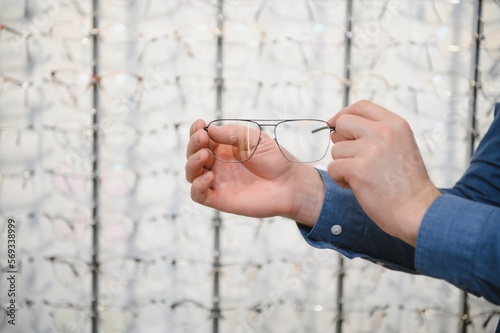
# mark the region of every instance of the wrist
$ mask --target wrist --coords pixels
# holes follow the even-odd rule
[[[302,164],[291,184],[292,184],[290,192],[291,196],[290,204],[291,203],[289,211],[283,216],[294,220],[299,223],[310,227],[314,227],[322,209],[325,193],[325,187],[320,174],[316,169],[308,165]]]
[[[426,188],[419,192],[419,195],[403,209],[401,209],[399,214],[400,228],[398,238],[413,246],[416,246],[418,235],[422,221],[427,211],[431,205],[442,193],[431,183]]]

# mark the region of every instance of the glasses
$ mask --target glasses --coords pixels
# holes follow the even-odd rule
[[[22,180],[21,188],[25,191],[28,181],[34,176],[35,172],[34,170],[25,170],[27,171],[20,172],[8,173],[4,173],[0,171],[0,188],[1,190],[4,181],[10,179],[17,179],[21,178]]]
[[[60,43],[66,58],[71,61],[88,63],[93,36],[98,36],[102,54],[107,54],[116,66],[116,59],[133,59],[139,62],[148,62],[158,54],[167,59],[172,58],[175,52],[178,48],[177,43],[173,37],[167,34],[149,36],[145,34],[134,25],[118,24],[107,25],[100,28],[93,28],[85,21],[63,20],[53,24],[43,35]]]
[[[302,20],[306,19],[311,20],[317,19],[318,12],[323,13],[326,11],[330,12],[329,9],[338,8],[338,0],[311,0],[293,1],[293,2],[281,0],[263,0],[255,15],[255,19],[259,20],[268,14],[275,18],[282,19],[289,19]]]
[[[365,63],[370,70],[374,70],[385,56],[400,45],[400,42],[394,38],[388,30],[381,27],[376,36],[369,32],[371,21],[354,28],[352,33],[353,49],[352,55],[358,59],[359,59],[359,63]]]
[[[0,76],[0,99],[1,97],[0,105],[5,104],[6,106],[13,101],[18,99],[22,99],[23,103],[23,107],[25,110],[28,105],[28,96],[29,90],[33,83],[19,80],[10,77]],[[21,94],[23,96],[18,96]]]
[[[211,24],[202,23],[190,24],[181,26],[173,32],[175,36],[190,59],[204,62],[213,63],[216,53],[214,48],[217,46],[217,38],[223,38],[224,58],[224,66],[231,67],[242,65],[247,65],[253,62],[260,57],[266,36],[266,32],[257,24],[247,24],[236,21],[226,21],[223,29],[215,27]]]
[[[390,83],[387,79],[380,75],[372,72],[364,72],[349,80],[343,79],[331,71],[316,71],[309,73],[301,82],[286,82],[286,88],[294,90],[293,94],[297,97],[300,108],[307,108],[312,107],[316,110],[319,108],[326,108],[328,110],[337,105],[341,109],[342,94],[348,86],[351,90],[351,94],[355,100],[364,99],[377,103],[383,103],[390,96],[392,91],[399,89],[398,85]]]
[[[122,198],[131,195],[136,194],[142,182],[149,178],[157,181],[166,177],[174,184],[171,179],[176,178],[179,172],[179,170],[161,169],[144,172],[139,172],[128,167],[120,163],[114,163],[98,172],[92,172],[81,169],[76,169],[58,162],[53,169],[47,169],[46,173],[51,175],[53,187],[62,195],[74,197],[79,195],[89,189],[88,187],[93,179],[97,178],[102,190],[110,196]]]
[[[0,143],[7,142],[16,148],[20,148],[23,144],[23,137],[27,138],[28,144],[25,145],[29,148],[29,144],[34,144],[33,140],[33,136],[36,135],[34,125],[30,124],[25,126],[0,126]],[[10,140],[5,137],[10,137]]]
[[[44,300],[43,304],[51,308],[50,313],[55,331],[63,333],[68,332],[83,332],[91,317],[95,315],[88,306],[65,302],[63,303],[54,303]],[[127,331],[134,322],[137,315],[134,311],[135,306],[109,307],[100,304],[98,307],[100,328],[106,333],[123,332]]]
[[[140,225],[162,221],[173,220],[174,216],[169,216],[165,214],[161,216],[152,216],[139,219],[133,219],[129,216],[118,212],[110,211],[104,213],[97,219],[90,218],[87,214],[79,209],[61,212],[53,214],[47,213],[43,213],[44,217],[51,222],[54,235],[59,241],[77,243],[81,241],[88,235],[87,230],[92,226],[99,222],[100,236],[106,245],[116,245],[119,243],[131,240],[138,230]]]
[[[210,93],[215,91],[217,87],[221,87],[224,95],[228,98],[228,102],[233,101],[237,101],[241,103],[249,101],[254,108],[257,104],[262,87],[262,82],[248,77],[228,77],[220,79],[210,76],[194,74],[185,74],[176,77],[176,84],[178,88],[181,101],[185,105],[190,97],[193,97],[193,99],[198,100],[204,96],[208,95],[211,97]]]
[[[29,17],[29,0],[20,0],[22,1],[11,2],[7,5],[2,6],[2,10],[0,14],[0,20],[18,20],[23,18],[28,21]]]
[[[89,276],[92,271],[97,271],[103,282],[104,287],[121,289],[127,287],[131,282],[136,280],[141,275],[147,275],[148,268],[156,262],[150,259],[144,259],[135,257],[115,258],[106,259],[101,261],[96,265],[78,258],[63,256],[51,256],[44,259],[51,264],[55,276],[60,284],[68,288],[82,288],[86,281],[90,281]]]
[[[463,74],[455,72],[434,72],[431,76],[421,83],[420,87],[407,87],[410,94],[411,100],[415,114],[422,114],[427,110],[436,110],[435,103],[440,101],[450,105],[458,106],[459,105],[466,105],[466,102],[470,96],[471,90],[475,83],[475,82]],[[431,116],[441,116],[438,114],[434,114]]]
[[[171,16],[185,6],[188,6],[196,8],[206,6],[214,7],[214,1],[202,0],[172,0],[168,1],[156,0],[115,0],[113,1],[106,1],[100,4],[100,9],[102,13],[103,17],[115,19],[127,18],[131,11],[135,11],[139,14],[138,18],[149,19],[166,16]],[[82,16],[89,16],[92,12],[92,0],[65,0]],[[255,1],[257,0],[232,0],[231,2],[244,2]]]
[[[479,332],[493,332],[498,322],[498,318],[500,317],[500,310],[493,309],[488,311],[475,314],[469,317],[470,323],[469,322],[470,327],[474,333]]]
[[[467,12],[464,6],[472,6],[475,1],[467,0],[456,1],[454,0],[439,0],[435,1],[411,1],[409,6],[402,6],[400,13],[410,20],[415,20],[423,24],[437,26],[450,24],[452,15],[450,14],[460,11]]]
[[[26,255],[19,259],[16,259],[16,263],[9,263],[9,260],[6,260],[4,266],[3,264],[0,266],[1,278],[4,279],[14,272],[19,277],[24,277],[29,276],[35,271],[33,268],[35,260],[32,256]],[[0,327],[1,329],[1,324]]]
[[[264,127],[274,127],[274,139],[282,155],[290,162],[307,163],[316,162],[324,158],[329,147],[330,135],[334,130],[326,121],[314,119],[268,120],[226,119],[219,119],[211,122],[204,128],[209,137],[209,147],[214,157],[220,161],[242,163],[248,161],[255,153],[259,144],[269,141],[270,137],[262,133]]]
[[[24,227],[20,227],[25,224],[28,226],[33,222],[36,216],[35,212],[30,212],[11,214],[7,214],[0,210],[0,235],[7,234],[9,230],[8,231],[7,227],[11,228],[14,227],[17,234]]]
[[[117,72],[110,72],[99,75],[93,75],[87,72],[76,69],[57,69],[50,73],[52,82],[63,87],[73,105],[78,105],[78,96],[91,88],[91,86],[98,85],[100,91],[114,97],[119,97],[121,102],[125,102],[129,105],[138,106],[141,93],[142,77],[132,73],[119,71]]]
[[[174,332],[199,332],[206,333],[210,332],[209,325],[210,327],[210,322],[214,315],[210,307],[204,305],[200,302],[194,300],[186,299],[175,303],[170,306],[174,319],[173,325],[175,328]]]
[[[12,319],[11,315],[13,310],[16,316],[23,319],[20,324],[19,322],[18,320],[15,324],[19,324],[22,327],[17,328],[21,331],[31,328],[34,326],[29,327],[29,324],[33,324],[31,316],[25,316],[26,312],[26,309],[33,311],[32,306],[33,308],[34,302],[29,299],[25,299],[19,302],[11,303],[7,303],[0,305],[0,330],[2,330],[6,327],[8,322]],[[12,303],[16,307],[12,308],[10,307]],[[21,313],[19,314],[20,309]]]
[[[4,24],[0,23],[0,45],[5,44],[10,44],[10,48],[15,52],[19,51],[20,48],[24,48],[25,56],[27,61],[31,61],[31,54],[28,41],[32,34],[30,33],[23,33],[19,31]],[[5,46],[1,46],[2,52],[8,48]]]
[[[408,308],[403,310],[402,317],[406,322],[408,327],[420,332],[432,332],[432,328],[439,327],[446,327],[450,329],[450,331],[456,332],[460,332],[462,328],[468,324],[469,320],[469,315],[442,307],[420,307],[418,308]]]

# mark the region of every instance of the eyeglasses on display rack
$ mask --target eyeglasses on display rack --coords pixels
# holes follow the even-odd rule
[[[9,6],[3,6],[2,11],[0,14],[0,20],[11,20],[28,19],[29,15],[29,0],[21,0],[15,2],[9,3]]]
[[[235,162],[239,163],[246,162],[253,156],[259,145],[271,139],[266,135],[262,136],[263,128],[270,127],[274,129],[274,139],[282,155],[289,161],[306,163],[317,162],[326,156],[330,141],[330,134],[335,130],[326,121],[314,119],[271,120],[228,119],[218,119],[210,122],[205,128],[209,138],[209,148],[216,159],[223,162]]]
[[[151,53],[157,53],[163,57],[163,61],[171,60],[179,48],[176,39],[170,34],[163,34],[149,36],[144,33],[136,25],[124,24],[109,24],[99,28],[91,28],[89,22],[83,21],[64,20],[55,22],[43,35],[60,42],[66,58],[71,61],[86,61],[90,60],[90,49],[84,49],[90,47],[93,36],[98,36],[100,44],[101,53],[105,54],[110,58],[117,56],[142,63],[144,61],[148,63],[151,58],[156,56]]]
[[[202,9],[207,8],[215,10],[217,4],[217,0],[171,0],[167,1],[157,0],[113,0],[103,3],[101,8],[103,17],[110,18],[115,17],[120,14],[126,15],[132,11],[138,14],[136,19],[149,19],[157,17],[170,16],[176,13],[182,8]],[[84,16],[90,15],[92,11],[91,8],[92,0],[66,0],[73,9],[77,11],[79,15]],[[247,6],[262,0],[227,0],[226,8],[230,11],[244,5]]]
[[[494,73],[498,73],[498,67],[500,63],[500,46],[499,48],[500,40],[500,26],[496,26],[493,28],[488,28],[484,33],[483,40],[484,38],[483,46],[486,50],[486,52],[489,56],[492,61],[492,63],[489,67],[485,72],[489,75],[493,75]]]
[[[24,170],[26,171],[18,172],[4,172],[0,171],[0,191],[2,190],[5,181],[13,179],[22,179],[21,188],[23,190],[25,190],[29,180],[34,176],[35,172],[35,170]],[[14,185],[10,185],[8,186],[12,186]]]
[[[415,114],[426,115],[425,110],[436,110],[435,103],[439,101],[455,106],[465,105],[465,101],[470,97],[470,93],[472,88],[476,83],[463,74],[455,72],[433,72],[427,79],[420,83],[420,87],[408,87],[411,97],[412,104]],[[440,114],[436,114],[432,117],[440,117]],[[434,104],[433,108],[429,106]]]
[[[249,77],[227,77],[220,79],[205,75],[197,74],[184,74],[176,77],[176,84],[178,88],[180,97],[182,103],[186,104],[189,99],[188,97],[192,97],[197,99],[201,96],[206,95],[211,92],[215,92],[215,87],[221,87],[223,92],[222,91],[223,97],[244,102],[249,100],[254,107],[257,105],[262,88],[263,83],[262,82]]]
[[[65,287],[74,289],[83,287],[86,281],[90,284],[90,275],[92,271],[97,270],[104,287],[123,289],[140,276],[147,275],[148,268],[156,262],[151,259],[145,259],[132,256],[121,258],[109,258],[99,261],[97,267],[90,262],[78,258],[62,255],[60,256],[51,256],[44,258],[51,265],[55,277],[60,284]]]
[[[469,11],[459,9],[469,5],[471,9],[475,1],[471,0],[462,0],[458,1],[452,0],[437,0],[435,1],[409,1],[409,6],[401,7],[400,13],[410,20],[414,20],[425,24],[438,26],[451,24],[452,17],[457,17],[450,14],[454,12],[456,13],[460,11],[464,12],[464,13]]]
[[[500,318],[500,310],[496,309],[491,309],[493,310],[482,311],[478,313],[471,314],[468,319],[470,321],[469,326],[474,333],[479,332],[493,332],[497,325]]]
[[[226,257],[229,257],[233,253],[244,253],[252,248],[259,247],[259,244],[265,244],[267,240],[266,228],[274,222],[273,218],[259,219],[254,218],[250,219],[239,216],[235,216],[228,214],[221,214],[220,231],[220,241],[226,253]]]
[[[327,9],[332,8],[340,2],[337,0],[301,0],[291,3],[290,1],[282,0],[261,0],[260,5],[254,16],[256,20],[260,20],[265,16],[264,14],[268,13],[277,18],[290,20],[292,19],[311,20],[315,20],[317,16],[317,12],[325,11]]]
[[[25,57],[26,61],[31,61],[31,54],[29,44],[29,40],[33,34],[31,33],[24,33],[17,30],[7,25],[0,23],[0,43],[1,47],[0,54],[0,58],[1,60],[3,51],[8,50],[14,52],[15,55],[19,52],[20,48],[24,49]]]
[[[137,149],[141,144],[148,145],[149,150],[153,148],[157,145],[163,151],[166,149],[176,149],[183,148],[187,144],[189,129],[192,122],[191,120],[160,124],[156,124],[152,127],[143,129],[136,124],[120,120],[108,119],[102,119],[99,124],[87,125],[80,119],[75,117],[61,118],[53,124],[46,124],[42,125],[42,129],[52,132],[55,142],[62,148],[77,152],[81,155],[86,155],[91,154],[89,146],[93,139],[94,132],[97,132],[99,136],[99,144],[110,152],[121,153],[130,149]],[[10,128],[5,128],[5,132],[9,133]],[[19,140],[22,132],[17,132]],[[3,130],[0,126],[0,136]]]
[[[322,107],[331,108],[337,106],[341,108],[340,104],[342,95],[346,87],[350,87],[352,96],[356,100],[364,99],[377,103],[383,103],[390,94],[392,90],[397,90],[399,86],[391,83],[382,75],[372,72],[363,72],[349,80],[343,79],[331,71],[315,71],[310,73],[301,82],[286,82],[286,85],[296,90],[296,94],[299,99],[300,107],[304,108],[312,103],[315,108]]]
[[[374,37],[365,31],[370,27],[368,22],[366,26],[361,25],[353,27],[352,46],[353,46],[352,53],[353,57],[359,57],[362,61],[353,60],[353,62],[358,62],[358,64],[367,64],[366,68],[370,70],[374,70],[384,57],[387,54],[394,49],[399,47],[401,44],[400,40],[395,39],[387,29],[380,27],[380,31]]]
[[[376,292],[379,288],[381,282],[386,274],[386,269],[380,265],[375,265],[370,262],[356,261],[350,261],[346,266],[344,270],[345,279],[343,280],[346,287],[346,294],[363,295],[368,295]]]
[[[161,17],[171,15],[176,13],[179,8],[186,8],[204,10],[208,9],[210,14],[215,14],[215,11],[218,4],[218,0],[181,0],[167,1],[169,2],[158,0],[145,0],[143,15],[144,18],[150,18]],[[226,17],[231,17],[240,13],[248,12],[250,10],[256,10],[256,7],[264,0],[225,0],[223,3],[224,12]]]
[[[56,332],[65,333],[69,332],[76,333],[85,332],[86,325],[90,325],[90,320],[93,314],[89,306],[73,304],[69,302],[62,302],[54,303],[44,299],[43,304],[50,307],[50,316],[52,320],[53,327]],[[98,306],[99,318],[99,327],[106,333],[113,333],[126,332],[133,324],[137,317],[136,308],[142,305],[130,305],[118,307],[99,304]]]
[[[22,96],[23,105],[25,108],[28,104],[28,98],[29,90],[32,85],[32,82],[18,80],[14,78],[0,75],[0,106],[4,103],[3,99],[7,99],[18,98],[17,92],[20,92]]]
[[[172,258],[164,257],[163,260],[169,264],[171,271],[169,279],[174,279],[170,282],[179,290],[183,291],[196,289],[198,291],[202,290],[207,291],[212,288],[214,274],[218,274],[221,283],[224,287],[224,292],[232,295],[238,298],[251,296],[253,291],[255,291],[262,278],[261,273],[262,269],[266,263],[260,263],[251,261],[238,263],[226,262],[215,265],[213,263],[196,260],[180,258]]]
[[[93,75],[84,71],[76,69],[67,68],[65,69],[59,69],[51,71],[50,76],[52,82],[63,87],[73,105],[78,105],[79,96],[89,90],[92,86],[97,85],[102,93],[109,95],[115,98],[119,98],[124,102],[137,106],[139,103],[141,93],[142,77],[133,73],[121,71],[110,72],[98,75]]]
[[[163,221],[172,221],[176,217],[166,215],[158,216],[154,216],[138,219],[134,219],[120,212],[107,211],[102,213],[101,217],[98,219],[99,235],[107,244],[115,244],[130,240],[137,231],[141,225]],[[73,210],[61,212],[53,214],[45,213],[42,215],[52,223],[52,229],[57,240],[64,242],[78,243],[84,239],[87,234],[88,229],[93,225],[95,225],[97,221],[89,217],[88,214],[77,208]]]
[[[343,51],[345,47],[346,35],[352,40],[352,50],[353,56],[357,56],[363,59],[362,63],[367,65],[365,67],[370,70],[374,70],[388,52],[401,45],[401,42],[397,40],[385,29],[381,28],[376,37],[370,36],[363,30],[364,26],[356,27],[349,35],[341,25],[322,22],[307,22],[296,25],[301,28],[292,33],[286,33],[282,36],[278,36],[266,42],[263,53],[268,57],[270,61],[281,67],[289,69],[306,68],[313,69],[325,68],[325,64],[336,65],[331,61],[337,61],[340,67],[343,60]]]
[[[0,235],[8,233],[7,226],[10,220],[14,221],[10,227],[10,228],[14,227],[17,235],[20,229],[26,227],[22,227],[24,224],[33,222],[35,218],[36,214],[31,211],[20,213],[11,214],[7,214],[4,212],[0,211]]]
[[[29,134],[33,134],[35,133],[35,129],[34,125],[30,124],[31,125],[21,126],[0,126],[0,142],[6,138],[8,136],[14,136],[14,142],[16,147],[20,147],[22,145],[23,141],[23,137],[27,137]]]
[[[13,268],[6,259],[4,264],[6,265],[2,264],[0,272],[2,273],[0,278],[5,279],[10,273],[11,275],[13,271],[17,272],[15,274],[19,277],[23,277],[28,275],[34,270],[31,265],[36,261],[32,256],[28,255],[24,255],[20,258],[16,259],[16,262]],[[0,327],[1,329],[1,324]]]
[[[211,307],[207,306],[196,300],[190,299],[184,299],[173,303],[169,306],[171,310],[172,318],[172,332],[189,332],[208,333],[212,332],[210,323],[217,314],[213,311]]]
[[[169,305],[172,312],[172,320],[176,329],[175,332],[211,332],[209,323],[214,318],[219,318],[219,324],[222,332],[243,332],[248,330],[276,332],[276,323],[279,323],[280,332],[303,333],[301,332],[320,333],[331,331],[338,319],[337,309],[333,305],[329,305],[305,301],[301,301],[284,296],[278,299],[268,299],[252,305],[233,307],[226,305],[220,309],[216,310],[194,299],[184,299]],[[354,330],[361,326],[368,331],[377,331],[384,328],[384,322],[388,312],[389,305],[369,306],[365,309],[354,309],[346,311],[343,319],[347,328]]]
[[[452,58],[458,59],[459,55],[463,59],[468,59],[475,41],[478,37],[473,34],[470,29],[460,26],[450,26],[444,25],[439,27],[429,35],[419,41],[414,38],[410,38],[407,43],[406,47],[401,49],[399,56],[402,61],[420,69],[434,71],[436,67],[440,67],[438,62]]]
[[[289,41],[299,50],[302,64],[306,66],[311,66],[322,59],[333,56],[342,50],[345,42],[345,34],[343,29],[337,25],[320,22],[308,22],[301,25],[301,30],[293,34],[286,35],[285,40],[276,39],[271,42],[277,46],[273,49],[283,49],[283,54],[279,59],[280,62],[284,61],[292,66],[296,66],[301,63],[298,61],[293,62],[295,52],[290,53],[290,49],[282,42]],[[271,51],[271,54],[276,53]]]
[[[404,323],[407,327],[424,332],[432,332],[433,328],[438,327],[446,327],[454,331],[459,332],[464,326],[468,325],[469,319],[469,315],[443,307],[435,306],[437,307],[429,307],[407,308],[403,309],[403,312],[401,316]]]
[[[129,195],[135,194],[141,182],[147,178],[164,176],[172,178],[177,178],[179,170],[162,169],[145,172],[138,172],[120,163],[112,163],[109,167],[105,167],[97,172],[92,172],[80,169],[76,169],[60,163],[52,169],[47,169],[46,173],[51,175],[53,187],[61,194],[67,196],[77,196],[84,192],[87,186],[91,180],[97,178],[103,192],[112,197],[122,198]],[[177,184],[175,181],[171,184]]]
[[[226,21],[222,29],[216,27],[211,23],[192,23],[180,26],[174,30],[174,34],[181,44],[188,57],[193,60],[197,60],[212,65],[215,60],[217,43],[216,42],[219,37],[224,39],[223,47],[224,57],[224,66],[227,67],[246,65],[255,61],[261,55],[265,40],[266,33],[257,23],[244,23],[236,21]]]
[[[34,306],[34,301],[27,299],[22,300],[22,301],[15,303],[15,307],[14,310],[17,318],[24,317],[24,322],[19,326],[21,326],[28,322],[27,318],[24,316],[26,309],[32,310],[33,304]],[[0,330],[2,330],[8,326],[12,327],[12,325],[7,322],[12,319],[10,315],[12,308],[8,307],[11,303],[7,304],[0,304]],[[21,310],[21,314],[17,312]]]

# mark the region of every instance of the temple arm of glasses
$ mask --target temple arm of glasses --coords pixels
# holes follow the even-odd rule
[[[316,133],[322,130],[330,130],[328,131],[333,132],[335,131],[335,127],[325,126],[323,127],[322,127],[312,130],[311,133]]]

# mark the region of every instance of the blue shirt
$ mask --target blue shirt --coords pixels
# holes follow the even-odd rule
[[[500,102],[495,107],[494,119],[488,131],[481,141],[466,172],[453,188],[441,190],[443,194],[431,204],[422,221],[415,247],[385,233],[366,215],[356,200],[351,190],[341,188],[323,171],[319,170],[325,184],[326,191],[322,210],[314,229],[299,224],[299,229],[307,242],[314,247],[334,249],[349,258],[360,257],[396,270],[430,276],[445,280],[466,291],[500,305]]]

